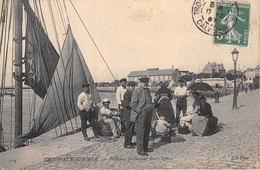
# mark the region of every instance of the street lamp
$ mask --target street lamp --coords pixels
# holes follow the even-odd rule
[[[236,84],[236,63],[238,59],[239,50],[238,52],[235,48],[231,53],[232,54],[232,58],[234,62],[234,92],[233,101],[233,105],[232,109],[237,109],[237,91],[236,87],[237,89]]]

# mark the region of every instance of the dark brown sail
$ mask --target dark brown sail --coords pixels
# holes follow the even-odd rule
[[[25,84],[30,86],[39,97],[43,98],[46,94],[49,86],[53,75],[60,57],[46,34],[41,24],[35,14],[32,10],[27,0],[23,0],[24,6],[27,13],[27,27],[26,32],[25,55],[24,59],[25,61]]]

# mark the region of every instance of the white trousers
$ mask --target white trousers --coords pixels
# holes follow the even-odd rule
[[[180,125],[183,126],[185,125],[189,127],[190,129],[191,127],[191,123],[188,121],[191,121],[192,117],[197,114],[191,114],[180,118]]]
[[[117,127],[120,131],[121,127],[120,118],[118,117],[114,117],[113,119],[109,118],[105,119],[104,122],[109,124],[113,134],[113,136],[118,136],[117,131]]]

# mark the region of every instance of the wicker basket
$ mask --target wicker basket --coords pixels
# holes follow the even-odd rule
[[[104,122],[99,122],[100,130],[101,137],[102,136],[113,136],[113,134],[109,124]]]

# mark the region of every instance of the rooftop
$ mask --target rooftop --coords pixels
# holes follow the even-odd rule
[[[167,75],[171,75],[175,72],[178,71],[179,73],[179,70],[177,69],[161,69],[161,70],[158,68],[151,68],[153,69],[148,68],[150,69],[139,71],[133,71],[127,76],[130,77],[146,76],[156,76]]]

